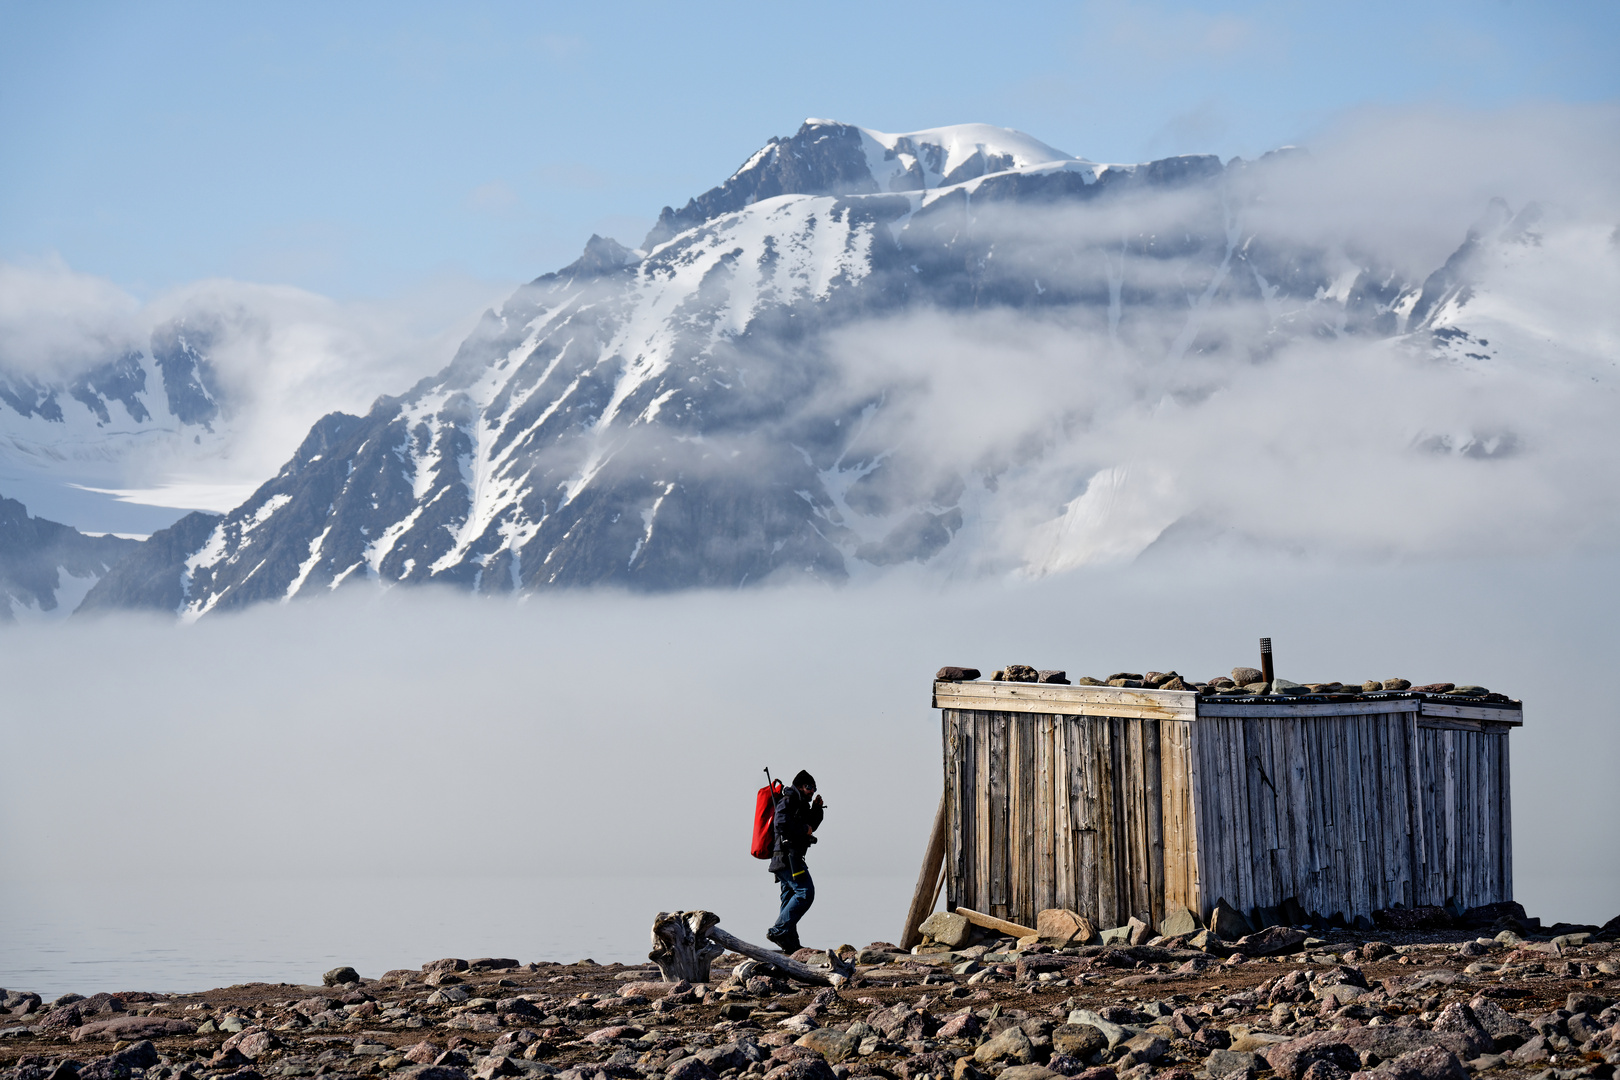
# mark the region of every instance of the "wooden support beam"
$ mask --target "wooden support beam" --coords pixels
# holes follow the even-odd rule
[[[1018,937],[1032,936],[1038,933],[1036,929],[1024,926],[975,911],[958,905],[954,912],[964,917],[972,924]]]
[[[923,862],[899,942],[900,948],[908,950],[920,942],[922,936],[918,927],[931,913],[939,892],[939,885],[942,880],[947,827],[947,797],[942,793]]]

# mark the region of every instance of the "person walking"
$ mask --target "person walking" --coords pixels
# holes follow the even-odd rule
[[[773,817],[775,848],[769,867],[780,887],[781,907],[777,921],[766,933],[767,939],[789,955],[801,948],[797,926],[814,901],[814,885],[805,860],[808,847],[818,841],[814,833],[823,820],[824,805],[816,790],[815,779],[806,771],[800,770],[776,798]]]

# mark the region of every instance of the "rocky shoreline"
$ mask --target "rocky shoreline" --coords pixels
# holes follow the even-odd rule
[[[895,1080],[1049,1080],[1227,1080],[1462,1080],[1471,1075],[1549,1080],[1612,1076],[1620,1055],[1620,919],[1592,932],[1549,934],[1448,930],[1291,932],[1245,947],[1203,934],[1201,950],[1179,940],[1063,948],[991,939],[965,949],[909,954],[880,941],[864,949],[841,946],[837,988],[802,987],[739,955],[721,957],[708,984],[664,983],[653,966],[446,959],[365,979],[349,967],[327,972],[322,985],[247,984],[198,993],[69,995],[47,1004],[31,993],[2,991],[9,1015],[0,1017],[0,1080],[268,1080],[279,1077],[493,1080],[498,1077],[570,1080],[837,1080],[866,1076]],[[797,959],[827,963],[827,953],[802,950]]]

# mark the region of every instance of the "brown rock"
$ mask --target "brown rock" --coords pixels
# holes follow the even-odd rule
[[[1035,927],[1041,941],[1059,947],[1088,944],[1096,939],[1097,931],[1088,918],[1070,910],[1054,908],[1037,912]]]
[[[1447,682],[1440,682],[1411,687],[1411,691],[1419,693],[1440,694],[1445,693],[1455,688],[1455,684]]]
[[[444,1050],[430,1041],[422,1041],[410,1048],[404,1055],[405,1060],[414,1064],[431,1064]]]
[[[1068,685],[1069,681],[1065,670],[1043,669],[1038,672],[1038,682],[1048,684],[1055,684]]]
[[[1107,1048],[1107,1038],[1095,1027],[1089,1024],[1066,1023],[1055,1029],[1051,1035],[1052,1044],[1054,1052],[1082,1059]]]
[[[269,1051],[282,1045],[279,1039],[272,1032],[255,1027],[250,1027],[234,1035],[225,1042],[224,1047],[237,1049],[250,1060],[255,1060]]]
[[[858,1045],[858,1040],[854,1037],[832,1028],[821,1028],[810,1032],[798,1039],[796,1045],[813,1050],[821,1054],[830,1064],[837,1064],[854,1053]]]
[[[1039,681],[1039,674],[1037,670],[1027,665],[1017,664],[1012,664],[1003,669],[1003,680],[1013,682],[1026,682],[1033,683]]]
[[[774,1068],[765,1074],[765,1080],[837,1080],[836,1074],[820,1055],[814,1054],[792,1060]],[[692,1080],[685,1077],[677,1078],[672,1073],[669,1080]]]
[[[421,971],[426,972],[456,972],[468,970],[468,964],[466,960],[455,958],[446,958],[423,964]]]
[[[1476,1021],[1493,1040],[1493,1051],[1500,1053],[1517,1048],[1534,1037],[1535,1031],[1527,1022],[1512,1015],[1488,997],[1477,996],[1468,1003]]]
[[[942,1077],[953,1071],[955,1061],[950,1055],[937,1052],[912,1054],[900,1062],[898,1071],[903,1080],[921,1080],[925,1077]]]
[[[52,1008],[45,1013],[36,1026],[45,1032],[68,1030],[79,1027],[83,1021],[83,1015],[77,1004],[69,1003]]]
[[[1027,1035],[1017,1026],[1007,1028],[980,1045],[974,1053],[974,1060],[982,1065],[1005,1060],[1025,1065],[1034,1060],[1035,1054],[1034,1049]]]
[[[1039,1064],[1009,1066],[998,1075],[999,1080],[1048,1080],[1059,1075]]]
[[[92,1022],[73,1030],[72,1041],[79,1042],[89,1040],[135,1040],[195,1033],[195,1026],[187,1021],[146,1016],[120,1016],[112,1019]]]
[[[1380,1065],[1370,1073],[1364,1073],[1360,1075],[1380,1080],[1468,1080],[1468,1075],[1455,1055],[1446,1049],[1436,1046],[1406,1052]]]
[[[935,676],[935,681],[970,681],[977,680],[980,676],[980,670],[975,668],[946,666],[939,669]]]
[[[467,966],[467,970],[471,972],[482,972],[514,969],[520,966],[517,960],[509,958],[494,958],[487,957],[471,960]]]
[[[1235,667],[1231,672],[1231,680],[1235,686],[1246,686],[1253,683],[1262,682],[1264,678],[1263,671],[1250,667]]]
[[[1155,1063],[1169,1051],[1169,1043],[1160,1036],[1145,1032],[1131,1038],[1123,1044],[1138,1062]]]
[[[475,1069],[473,1076],[479,1080],[492,1080],[496,1077],[518,1075],[524,1071],[522,1067],[511,1061],[509,1057],[503,1054],[491,1053],[481,1060]]]
[[[669,1069],[666,1075],[667,1080],[717,1080],[718,1075],[709,1064],[694,1056],[682,1059]]]
[[[1434,1032],[1448,1036],[1452,1039],[1451,1049],[1465,1059],[1470,1060],[1494,1049],[1494,1039],[1480,1023],[1470,1006],[1460,1003],[1451,1003],[1442,1009],[1432,1026]]]
[[[1370,1050],[1379,1060],[1389,1061],[1406,1052],[1443,1044],[1443,1038],[1427,1031],[1390,1025],[1386,1026],[1348,1028],[1319,1032],[1266,1048],[1264,1054],[1273,1071],[1283,1080],[1301,1080],[1310,1063],[1317,1060],[1329,1060],[1348,1070],[1360,1069],[1360,1053]]]
[[[970,1011],[965,1011],[947,1019],[937,1032],[937,1038],[944,1040],[959,1038],[975,1039],[982,1030],[982,1023],[979,1017]]]
[[[1253,957],[1274,955],[1294,951],[1302,945],[1308,936],[1305,932],[1286,927],[1272,926],[1257,933],[1244,936],[1235,943],[1234,948],[1245,955]]]
[[[1349,1080],[1351,1073],[1333,1062],[1325,1060],[1318,1060],[1309,1065],[1302,1076],[1302,1080]]]

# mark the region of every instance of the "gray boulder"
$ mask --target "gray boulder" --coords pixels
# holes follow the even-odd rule
[[[1034,1047],[1026,1034],[1019,1027],[1009,1027],[979,1046],[974,1053],[974,1060],[982,1065],[997,1062],[1013,1062],[1019,1064],[1027,1064],[1033,1061],[1035,1057]]]
[[[1177,906],[1167,911],[1159,926],[1159,934],[1166,936],[1177,936],[1195,934],[1200,928],[1196,918],[1188,908]]]
[[[939,911],[929,915],[918,928],[924,936],[954,949],[965,944],[972,931],[972,925],[965,917],[954,912]]]

